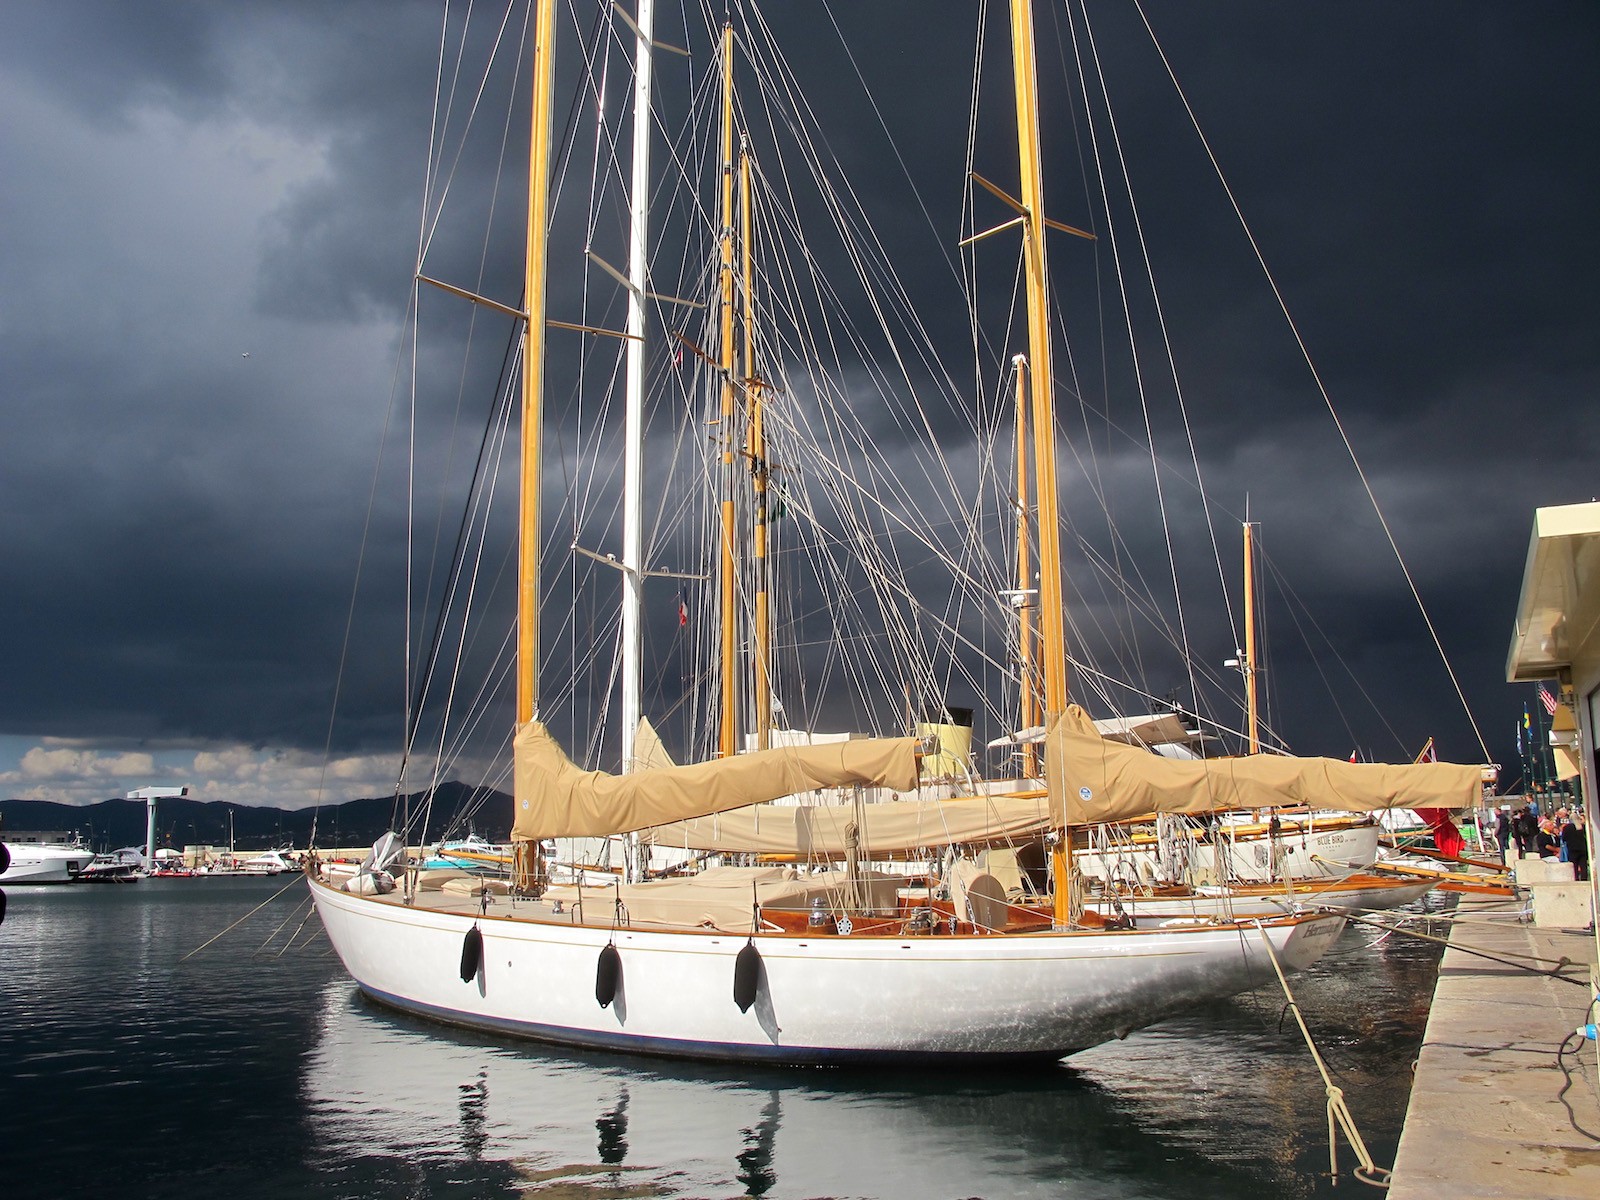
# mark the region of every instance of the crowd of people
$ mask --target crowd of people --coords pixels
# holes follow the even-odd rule
[[[1548,861],[1573,863],[1576,880],[1589,879],[1589,846],[1582,808],[1557,807],[1553,812],[1541,815],[1538,802],[1533,800],[1512,810],[1510,805],[1502,805],[1498,812],[1494,831],[1503,862],[1508,856],[1508,849],[1514,845],[1517,857],[1533,854]]]

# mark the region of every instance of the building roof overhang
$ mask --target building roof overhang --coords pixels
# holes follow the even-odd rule
[[[1600,502],[1537,508],[1506,667],[1507,681],[1513,683],[1555,678],[1575,662],[1600,658]]]

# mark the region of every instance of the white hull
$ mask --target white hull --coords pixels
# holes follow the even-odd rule
[[[1259,931],[1232,927],[1154,932],[884,937],[772,936],[593,928],[568,923],[442,912],[344,893],[312,881],[311,892],[331,942],[362,990],[381,1002],[444,1021],[558,1043],[672,1056],[808,1064],[866,1061],[921,1062],[1056,1058],[1122,1036],[1201,1001],[1249,990],[1274,977]],[[1285,969],[1300,969],[1322,957],[1345,925],[1342,916],[1324,916],[1271,926],[1267,932]],[[764,965],[754,1005],[742,1013],[732,999],[736,957],[751,940]],[[622,962],[615,1002],[603,1009],[594,998],[599,953],[613,939]],[[470,983],[459,977],[464,936],[476,922],[483,933],[482,966]]]
[[[1274,879],[1309,880],[1341,877],[1375,862],[1381,828],[1375,824],[1302,831],[1294,827],[1276,838],[1277,864],[1274,868],[1273,841],[1265,836],[1229,837],[1224,826],[1222,836],[1215,841],[1190,845],[1188,853],[1192,869],[1246,882],[1266,882]],[[1074,853],[1074,865],[1088,877],[1134,882],[1145,882],[1166,878],[1155,847],[1137,847],[1106,852],[1080,851]],[[1219,857],[1226,868],[1225,876],[1218,870]]]
[[[5,848],[10,852],[11,863],[4,875],[0,875],[0,885],[38,885],[71,883],[94,858],[93,852],[85,848],[43,843],[8,843]]]
[[[1317,910],[1356,912],[1393,909],[1418,900],[1436,887],[1438,882],[1430,880],[1364,888],[1342,888],[1325,892],[1298,890],[1293,894],[1235,896],[1219,892],[1179,898],[1157,897],[1120,897],[1115,905],[1107,901],[1096,902],[1094,910],[1109,918],[1129,916],[1138,928],[1168,927],[1172,922],[1252,919]]]

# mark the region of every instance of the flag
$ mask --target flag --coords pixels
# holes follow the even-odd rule
[[[1348,760],[1351,763],[1356,763],[1358,760],[1358,754],[1357,750],[1353,749]]]
[[[1414,761],[1418,763],[1437,763],[1438,759],[1434,738],[1430,737]]]
[[[686,626],[688,622],[688,613],[686,605],[681,595],[678,602],[678,618],[680,627]]]
[[[1548,715],[1554,715],[1558,706],[1558,702],[1556,698],[1542,683],[1538,688],[1540,700]]]

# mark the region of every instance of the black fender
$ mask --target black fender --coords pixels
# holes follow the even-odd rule
[[[479,927],[475,924],[468,931],[464,938],[460,963],[460,977],[463,982],[471,982],[477,975],[481,967],[483,955],[483,939]]]
[[[740,1011],[747,1012],[755,1001],[763,973],[763,959],[752,941],[748,941],[736,957],[733,985],[733,998]]]
[[[609,1007],[615,998],[622,980],[622,966],[619,952],[613,943],[608,943],[601,952],[597,965],[595,989],[595,998],[602,1008]]]

